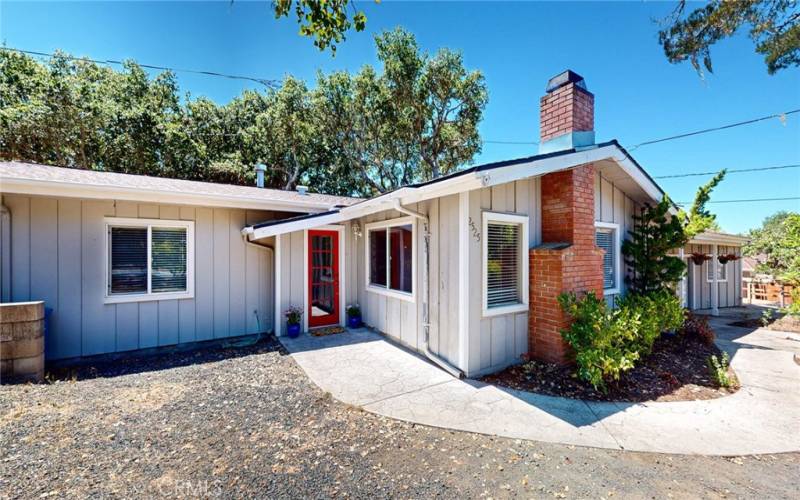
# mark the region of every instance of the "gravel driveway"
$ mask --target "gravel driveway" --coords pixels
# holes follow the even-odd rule
[[[545,497],[572,498],[624,496],[678,496],[791,497],[800,489],[800,454],[753,457],[709,458],[636,453],[543,444],[446,431],[394,421],[339,404],[314,386],[272,337],[256,346],[173,355],[83,369],[70,380],[41,386],[0,386],[0,497],[166,496],[307,497]]]

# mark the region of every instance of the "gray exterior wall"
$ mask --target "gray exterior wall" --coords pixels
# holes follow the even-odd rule
[[[476,190],[469,193],[469,211],[468,215],[469,241],[468,257],[469,261],[468,323],[469,327],[468,371],[471,375],[494,372],[521,361],[521,356],[528,351],[528,311],[488,317],[483,317],[483,295],[484,291],[482,230],[483,212],[500,212],[528,216],[529,233],[528,250],[540,243],[540,179],[532,178]],[[528,256],[524,254],[525,265],[528,265]]]
[[[709,266],[712,261],[706,261],[699,265],[694,264],[691,259],[687,257],[687,293],[688,307],[693,310],[711,308],[711,291],[713,284],[707,280]],[[717,283],[718,291],[718,307],[733,307],[742,305],[741,291],[742,287],[742,259],[726,263],[727,281]],[[712,254],[712,245],[688,244],[683,251],[687,256],[692,253]],[[718,245],[718,254],[734,254],[741,257],[741,247]]]
[[[619,224],[620,239],[629,239],[629,232],[633,227],[633,216],[639,205],[612,182],[602,177],[598,172],[595,179],[595,221]],[[624,294],[626,290],[625,277],[629,272],[622,259],[622,275],[620,281],[620,293]],[[618,295],[606,294],[605,298],[611,305]]]
[[[273,323],[272,257],[269,251],[245,245],[240,234],[241,228],[247,224],[272,219],[278,215],[271,212],[186,206],[145,204],[123,201],[104,201],[3,194],[2,200],[11,212],[10,242],[2,238],[2,261],[10,254],[10,277],[2,276],[1,282],[9,281],[8,291],[3,290],[2,302],[44,300],[47,307],[52,309],[46,341],[46,358],[51,360],[117,352],[234,336],[271,330]],[[104,304],[105,284],[105,231],[104,216],[195,221],[195,297],[190,299]]]
[[[529,217],[529,248],[540,244],[540,179],[531,178],[464,193],[445,196],[406,207],[428,216],[430,229],[430,333],[429,346],[432,351],[465,371],[470,377],[493,372],[520,361],[520,356],[528,351],[528,311],[489,317],[482,317],[483,279],[482,215],[484,211],[511,213]],[[422,287],[424,256],[423,224],[417,222],[415,228],[417,266],[415,276],[416,300],[412,302],[376,293],[367,289],[366,264],[366,224],[406,216],[392,209],[383,212],[358,219],[362,235],[357,237],[352,230],[352,223],[346,224],[343,235],[345,263],[340,272],[345,278],[344,292],[347,303],[358,302],[361,306],[363,322],[412,349],[421,350],[424,343]],[[279,254],[280,310],[285,310],[290,305],[301,305],[307,310],[305,263],[306,255],[304,231],[279,236]],[[596,181],[595,220],[619,224],[620,235],[624,238],[631,227],[636,203],[620,189],[598,175]],[[459,291],[466,286],[466,332],[460,332],[459,313]],[[466,254],[468,275],[462,284],[459,259]],[[469,242],[466,252],[460,252],[461,240]],[[280,332],[285,333],[285,322],[280,318]],[[624,268],[620,288],[624,292]],[[467,346],[460,345],[462,337],[467,339]],[[462,206],[462,196],[466,197],[466,205]]]

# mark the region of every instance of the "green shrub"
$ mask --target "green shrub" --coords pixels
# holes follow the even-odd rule
[[[720,360],[715,355],[711,355],[707,360],[707,366],[711,377],[719,387],[729,387],[732,385],[732,381],[728,374],[729,358],[727,353],[723,352]]]
[[[580,298],[573,294],[562,293],[559,297],[559,302],[562,308],[573,320],[570,327],[562,330],[562,337],[575,351],[579,377],[590,383],[597,389],[606,392],[606,380],[617,380],[624,371],[631,369],[639,358],[635,336],[639,328],[639,315],[629,310],[609,310],[606,301],[591,292]]]
[[[569,328],[561,330],[562,336],[575,352],[579,377],[589,382],[597,389],[605,392],[609,380],[618,380],[623,372],[634,367],[639,360],[651,353],[655,341],[663,331],[675,331],[683,327],[684,312],[677,297],[666,290],[645,295],[631,294],[617,301],[614,309],[609,308],[605,300],[590,292],[580,298],[574,294],[560,294],[559,299],[560,306],[573,320]]]
[[[645,294],[629,293],[625,296],[617,300],[616,305],[619,310],[629,310],[637,312],[640,316],[641,326],[636,336],[637,349],[641,356],[650,355],[654,343],[663,332],[672,332],[680,330],[683,326],[685,313],[679,298],[668,290],[663,290]]]

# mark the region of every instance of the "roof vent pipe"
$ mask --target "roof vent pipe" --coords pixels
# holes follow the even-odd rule
[[[264,188],[264,174],[266,170],[266,166],[263,164],[257,164],[255,168],[256,170],[256,186],[259,188]]]
[[[301,195],[305,195],[304,196],[308,194],[308,186],[302,185],[297,185],[296,187],[296,191]]]

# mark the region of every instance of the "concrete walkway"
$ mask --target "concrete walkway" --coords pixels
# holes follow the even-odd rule
[[[731,354],[733,366],[743,386],[733,395],[709,401],[638,403],[609,403],[584,401],[541,395],[497,387],[471,380],[457,380],[424,359],[364,328],[326,337],[301,336],[297,339],[281,339],[294,358],[316,384],[339,400],[385,416],[436,427],[516,438],[574,445],[653,452],[719,455],[739,455],[800,451],[800,368],[792,356],[800,351],[800,336],[761,329],[754,330],[727,326],[729,318],[713,320],[720,347]]]

